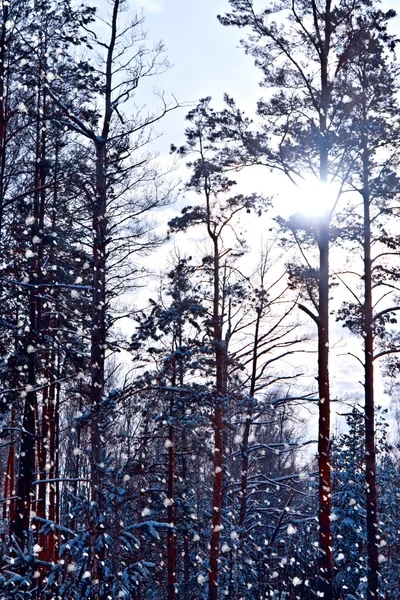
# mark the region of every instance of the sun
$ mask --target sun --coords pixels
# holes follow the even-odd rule
[[[340,193],[340,187],[336,182],[327,183],[323,183],[316,177],[308,176],[299,181],[297,186],[292,185],[294,205],[294,212],[303,214],[312,217],[322,217],[333,209]]]

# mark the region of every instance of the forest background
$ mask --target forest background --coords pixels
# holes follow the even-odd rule
[[[398,598],[400,594],[399,364],[399,203],[398,19],[393,3],[368,0],[231,0],[201,3],[149,0],[142,14],[139,4],[115,0],[93,7],[65,0],[1,0],[0,47],[0,287],[0,380],[1,598],[69,599],[169,598],[221,600]]]

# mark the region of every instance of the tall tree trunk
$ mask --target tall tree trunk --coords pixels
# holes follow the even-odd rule
[[[56,347],[57,342],[54,341],[49,360],[50,362],[46,377],[49,381],[49,439],[48,446],[50,470],[50,479],[57,479],[59,474],[58,465],[59,442],[58,438],[59,424],[59,404],[60,384],[53,381],[60,379],[60,355],[59,351]],[[59,158],[60,146],[59,139],[56,139],[55,146],[54,177],[54,188],[51,214],[52,224],[52,232],[56,234],[56,221],[58,194]],[[59,493],[59,483],[56,481],[50,484],[49,499],[49,520],[56,524],[58,523]],[[49,533],[48,548],[48,560],[56,563],[58,559],[58,532],[55,528]],[[49,324],[52,321],[50,316]]]
[[[95,195],[92,218],[94,239],[93,240],[93,271],[91,349],[91,403],[92,407],[91,432],[92,472],[91,480],[92,496],[95,506],[96,516],[93,520],[91,531],[92,544],[93,592],[93,600],[105,600],[107,595],[105,583],[102,576],[105,552],[105,547],[100,520],[102,516],[101,464],[102,460],[102,449],[101,428],[103,424],[103,417],[102,402],[104,398],[105,366],[105,353],[107,333],[106,318],[106,283],[107,247],[107,146],[113,109],[112,102],[112,76],[113,58],[117,34],[117,26],[120,0],[114,0],[111,24],[111,35],[107,52],[104,103],[104,117],[101,135],[95,137],[94,141],[96,154],[96,172]]]
[[[43,87],[38,108],[40,128],[40,137],[39,182],[38,231],[38,236],[43,238],[44,230],[44,221],[46,209],[46,144],[47,140],[46,127],[46,93]],[[49,413],[49,387],[47,386],[43,389],[41,403],[41,419],[38,425],[38,459],[37,463],[38,469],[38,480],[45,481],[49,475],[47,468],[48,461]],[[50,350],[44,346],[46,342],[46,330],[50,324],[50,311],[48,307],[45,318],[42,314],[42,305],[38,311],[37,334],[43,348],[41,357],[44,368],[43,376],[49,381],[51,376],[49,368]],[[48,487],[46,483],[40,483],[38,487],[38,494],[37,515],[45,520],[47,513]],[[44,561],[48,560],[48,536],[43,534],[39,536],[39,544],[42,549],[38,557]],[[37,246],[38,260],[37,283],[42,283],[43,244],[39,242]],[[42,576],[37,584],[40,589],[43,585],[44,570],[41,569]],[[43,302],[38,298],[38,304]]]
[[[25,344],[28,390],[26,394],[22,422],[23,432],[21,438],[19,468],[17,487],[16,518],[13,528],[16,537],[22,548],[28,549],[28,541],[30,521],[31,504],[35,496],[33,485],[36,464],[41,454],[42,442],[38,425],[38,409],[36,388],[36,366],[37,360],[36,351],[38,350],[41,306],[37,285],[41,281],[42,265],[42,248],[39,242],[30,267],[29,310],[29,331]],[[35,154],[36,158],[34,181],[33,216],[34,220],[31,229],[32,241],[40,236],[40,195],[39,190],[41,177],[42,153],[41,124],[42,88],[40,80],[38,80],[37,95],[36,146]]]
[[[169,527],[167,533],[167,572],[168,576],[167,591],[167,596],[168,600],[175,600],[176,596],[176,537],[174,497],[175,462],[174,433],[174,392],[171,392],[168,434],[169,443],[168,448],[168,490],[167,495],[169,503],[167,508],[168,516],[167,514]],[[175,383],[173,380],[172,384],[174,387]]]
[[[28,392],[25,398],[24,408],[22,420],[22,431],[20,448],[19,467],[16,492],[17,496],[16,504],[15,519],[12,528],[14,534],[19,544],[22,549],[28,549],[31,505],[34,496],[33,485],[35,469],[35,449],[36,431],[35,422],[36,392],[33,390]],[[33,353],[27,351],[28,375],[28,385],[35,386],[35,370],[34,361],[32,358]],[[35,311],[34,304],[34,298],[31,298],[31,323],[34,316]],[[30,295],[34,297],[34,291]],[[29,344],[25,347],[28,348]]]
[[[189,600],[191,592],[190,585],[191,564],[190,555],[189,530],[186,518],[184,519],[183,530],[183,567],[182,596],[183,600]],[[184,488],[184,493],[185,503],[191,494],[190,489],[191,485],[188,472],[187,457],[188,453],[185,424],[185,404],[181,397],[180,401],[181,413],[181,417],[183,425],[181,429],[180,444],[181,450],[182,472],[182,476]],[[184,376],[185,368],[182,360],[180,360],[178,369],[179,385],[182,389],[184,385]],[[183,326],[181,318],[179,321],[178,342],[178,348],[181,349],[183,345]]]
[[[168,500],[167,515],[169,527],[167,531],[167,596],[168,600],[174,600],[176,595],[176,561],[177,555],[176,551],[175,496],[175,437],[174,433],[175,421],[175,413],[176,409],[174,399],[174,392],[170,392],[169,413],[168,440],[168,471],[167,496]],[[171,383],[172,387],[176,387],[176,361],[173,357],[171,361],[172,373]]]
[[[7,525],[4,530],[4,538],[11,533],[11,525],[15,520],[15,467],[16,463],[15,458],[16,458],[15,447],[16,442],[13,433],[11,433],[10,440],[10,444],[5,475],[4,488],[3,518],[3,522],[8,524]],[[13,404],[12,408],[10,426],[12,427],[16,427],[16,412]]]
[[[184,529],[183,546],[183,567],[184,571],[183,576],[183,600],[190,600],[190,582],[191,566],[189,546],[189,529],[185,521]],[[186,499],[189,497],[190,483],[188,478],[187,457],[186,459],[187,448],[185,432],[183,430],[182,437],[182,477],[184,482]]]
[[[256,384],[258,357],[259,336],[260,330],[261,320],[263,309],[263,301],[257,311],[257,317],[255,327],[252,362],[252,368],[249,394],[250,398],[249,400],[250,404],[247,410],[247,415],[244,428],[241,446],[241,475],[240,504],[238,525],[239,533],[239,544],[242,550],[245,534],[244,525],[247,513],[248,486],[249,472],[248,474],[249,464],[249,443],[255,403],[254,398]],[[242,592],[239,582],[236,582],[236,599],[239,600]]]
[[[7,525],[4,529],[4,534],[3,539],[12,533],[12,528],[16,518],[16,492],[15,488],[16,478],[16,447],[18,447],[18,438],[16,439],[15,433],[11,430],[10,443],[7,464],[5,475],[4,489],[3,520]],[[14,337],[14,354],[9,357],[8,364],[11,374],[10,382],[11,388],[17,390],[20,384],[17,367],[17,359],[18,347],[17,336]],[[10,397],[11,403],[11,412],[10,427],[14,428],[18,427],[17,416],[17,411],[16,407],[18,406],[17,392],[12,392]],[[19,315],[17,310],[15,321],[18,324]]]
[[[318,460],[319,482],[319,591],[324,594],[323,598],[327,600],[332,598],[332,547],[331,524],[330,518],[331,514],[331,475],[330,456],[331,452],[330,429],[330,398],[328,362],[329,358],[329,247],[328,234],[326,230],[322,230],[320,234],[319,246],[320,256],[319,299],[318,346],[318,378],[319,400],[319,417]]]
[[[213,237],[214,252],[213,285],[214,289],[213,308],[213,337],[216,371],[216,385],[214,397],[215,404],[214,415],[214,461],[212,509],[212,529],[210,547],[208,593],[208,600],[218,600],[218,581],[221,521],[223,482],[223,406],[226,401],[227,389],[227,356],[226,344],[222,337],[222,326],[219,308],[220,296],[220,285],[219,278],[220,272],[218,238]]]
[[[96,196],[93,209],[93,230],[94,234],[93,251],[93,276],[92,309],[91,346],[91,404],[92,408],[91,431],[91,443],[92,465],[91,487],[94,514],[92,515],[91,536],[94,599],[101,600],[106,597],[105,586],[102,580],[102,564],[104,557],[104,542],[100,525],[102,506],[101,473],[102,453],[101,427],[103,419],[102,403],[104,394],[105,355],[106,333],[105,307],[106,255],[106,234],[107,230],[106,209],[106,147],[104,139],[96,141]]]
[[[329,224],[330,218],[328,207],[321,220],[318,235],[319,263],[318,296],[318,378],[319,406],[318,443],[319,497],[319,573],[318,585],[319,592],[325,600],[332,600],[332,579],[333,575],[332,556],[331,513],[331,476],[330,455],[331,451],[330,428],[330,391],[329,368]],[[330,48],[331,28],[331,0],[326,0],[324,41],[321,50],[321,98],[319,114],[319,123],[320,145],[319,154],[320,182],[326,185],[328,181],[328,162],[329,150],[326,136],[327,132],[327,117],[330,101],[330,86],[328,72],[328,60]]]
[[[363,194],[364,216],[364,358],[365,380],[365,451],[366,473],[367,541],[368,576],[368,600],[376,600],[378,596],[378,549],[377,530],[378,526],[377,517],[376,463],[375,438],[374,380],[374,329],[372,291],[371,231],[370,204],[369,175],[369,153],[367,141],[364,135],[363,144]]]
[[[255,326],[254,341],[252,355],[251,376],[249,393],[250,399],[250,406],[248,407],[241,447],[241,456],[242,460],[241,475],[241,482],[240,505],[239,520],[240,538],[243,534],[242,531],[246,515],[247,505],[248,474],[249,458],[248,448],[254,409],[254,397],[256,385],[260,328],[264,305],[263,300],[261,300],[261,304],[257,311],[257,316]]]
[[[6,164],[7,111],[7,97],[8,93],[7,89],[5,63],[6,65],[6,57],[7,43],[6,39],[7,29],[6,25],[9,20],[9,2],[3,2],[2,19],[2,23],[0,35],[0,234],[3,228],[4,190],[4,180]]]
[[[58,384],[51,383],[49,393],[49,448],[48,446],[50,471],[49,470],[50,479],[57,479],[58,475],[57,468],[57,457],[56,455],[58,448],[56,441],[58,425],[58,413],[56,409],[56,405],[57,401],[56,396],[56,385]],[[56,524],[57,522],[57,493],[56,495],[57,485],[55,481],[50,484],[49,497],[49,520]],[[57,531],[53,528],[48,537],[48,553],[47,560],[54,562],[57,560],[56,551],[56,539]],[[54,353],[53,355],[53,362],[54,360]]]

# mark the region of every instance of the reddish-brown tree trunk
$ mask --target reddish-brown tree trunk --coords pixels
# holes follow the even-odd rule
[[[378,526],[377,511],[376,466],[375,431],[374,384],[374,328],[372,290],[371,232],[369,174],[369,154],[367,141],[364,137],[363,144],[363,193],[364,215],[364,358],[365,380],[365,446],[366,480],[367,530],[368,590],[367,588],[368,600],[375,600],[378,596],[378,549],[377,530]]]
[[[331,509],[331,477],[330,454],[331,450],[330,429],[330,392],[329,369],[329,220],[329,206],[321,220],[318,235],[319,263],[318,296],[318,370],[319,414],[318,435],[319,506],[319,578],[318,582],[319,592],[325,600],[332,600],[333,595],[332,584],[333,573],[332,556]],[[328,60],[330,49],[331,27],[331,0],[326,0],[324,42],[321,48],[321,98],[319,116],[320,147],[319,152],[320,166],[320,181],[326,185],[328,181],[328,157],[329,153],[327,137],[327,117],[330,101],[330,86],[328,72]]]
[[[5,531],[5,534],[10,532],[10,524],[15,521],[15,500],[12,499],[15,494],[15,468],[16,464],[15,459],[15,444],[14,435],[11,434],[10,444],[6,470],[5,474],[4,491],[4,496],[5,500],[3,504],[3,522],[8,523],[8,527]],[[15,419],[15,409],[13,405],[12,409],[11,420],[10,424],[12,428],[16,426]]]
[[[16,472],[16,445],[18,444],[13,429],[10,435],[10,442],[4,485],[4,496],[5,500],[3,504],[3,522],[8,525],[4,527],[4,534],[3,539],[12,533],[12,525],[15,521],[16,515],[16,492],[15,488]],[[17,373],[15,356],[11,356],[8,363],[12,373],[11,382],[11,388],[17,389],[19,381]],[[12,406],[11,411],[10,427],[14,428],[18,427],[16,406],[17,404],[16,394],[12,394],[11,399]],[[14,352],[17,353],[17,340],[15,340]],[[16,322],[18,322],[18,313],[16,316]]]
[[[332,599],[332,557],[331,514],[331,505],[330,426],[330,404],[329,371],[328,367],[329,355],[329,250],[328,230],[321,228],[319,244],[320,258],[319,301],[318,344],[318,372],[319,406],[318,468],[319,474],[319,591],[324,594],[325,600]]]
[[[213,478],[212,519],[212,530],[210,544],[209,569],[208,592],[208,600],[218,600],[218,582],[221,522],[222,499],[223,489],[223,431],[224,427],[223,416],[223,409],[227,394],[227,353],[226,344],[222,337],[222,327],[219,307],[220,303],[220,274],[218,237],[214,236],[213,241],[214,248],[213,283],[213,338],[216,372],[216,384],[214,398],[215,405],[214,414],[214,456],[213,465],[214,469]]]

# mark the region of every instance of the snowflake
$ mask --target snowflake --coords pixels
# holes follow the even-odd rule
[[[279,574],[277,571],[273,571],[271,575],[270,574],[270,578],[276,578],[280,575]]]
[[[378,557],[378,562],[381,563],[386,562],[387,560],[387,559],[384,555],[380,554]]]
[[[336,559],[338,561],[340,561],[344,559],[345,557],[343,553],[339,553]]]

